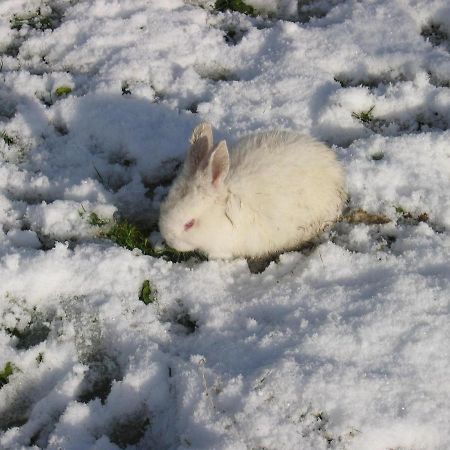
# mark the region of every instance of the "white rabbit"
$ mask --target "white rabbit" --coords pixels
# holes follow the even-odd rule
[[[211,124],[201,123],[194,130],[190,141],[191,145],[182,171],[171,186],[167,197],[161,204],[159,224],[160,230],[168,245],[180,251],[199,250],[211,258],[261,257],[296,248],[319,233],[339,216],[346,198],[344,173],[333,152],[323,144],[303,135],[283,131],[260,133],[241,138],[229,156],[225,140],[214,146]]]

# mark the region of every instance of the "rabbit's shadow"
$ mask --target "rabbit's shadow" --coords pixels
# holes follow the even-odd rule
[[[302,253],[305,257],[313,253],[317,247],[329,239],[329,235],[325,234],[312,239],[299,245],[299,246],[293,249],[275,253],[266,256],[246,259],[249,271],[253,274],[261,274],[269,267],[272,262],[276,264],[280,263],[280,255],[287,252],[297,252]]]

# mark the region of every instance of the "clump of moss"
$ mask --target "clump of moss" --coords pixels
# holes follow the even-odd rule
[[[140,290],[139,296],[139,300],[143,302],[143,303],[147,305],[156,301],[156,291],[151,285],[149,280],[144,280],[144,281]]]
[[[372,160],[377,161],[379,161],[383,159],[384,157],[384,153],[381,151],[379,151],[371,155]]]
[[[11,29],[20,30],[25,26],[35,29],[45,30],[49,29],[53,30],[60,24],[61,14],[57,11],[48,7],[44,8],[39,7],[37,10],[22,14],[14,14],[10,21]]]
[[[12,363],[8,361],[0,372],[0,388],[1,388],[9,382],[9,377],[13,374],[15,367]]]
[[[8,145],[13,145],[15,142],[15,140],[9,135],[4,131],[3,130],[0,134],[0,138]]]
[[[56,96],[59,97],[65,96],[71,93],[72,92],[72,88],[68,86],[59,86],[54,91]]]
[[[214,8],[215,10],[223,12],[227,10],[235,11],[240,13],[249,15],[254,16],[256,15],[255,9],[251,6],[246,4],[243,0],[216,0]]]

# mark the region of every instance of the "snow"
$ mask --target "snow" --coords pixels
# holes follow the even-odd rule
[[[367,0],[298,2],[287,0],[247,0],[270,16],[251,17],[234,12],[213,13],[211,1],[191,0],[70,1],[8,0],[0,3],[0,373],[9,361],[15,370],[0,390],[0,448],[11,449],[290,449],[446,449],[450,447],[449,376],[450,220],[450,8],[445,0]],[[186,150],[191,129],[203,119],[213,124],[217,138],[232,141],[255,130],[283,128],[306,132],[331,145],[346,169],[351,211],[360,209],[388,220],[337,223],[312,249],[284,254],[260,273],[251,273],[245,260],[172,262],[125,249],[98,235],[101,228],[89,221],[92,213],[105,220],[125,218],[147,229],[151,242],[162,245],[155,227],[159,203]],[[52,28],[11,27],[10,20],[41,8],[42,15],[54,11]],[[149,280],[158,300],[147,305],[138,299],[144,280]],[[373,108],[367,124],[354,117]],[[69,87],[72,92],[56,95],[59,87]]]

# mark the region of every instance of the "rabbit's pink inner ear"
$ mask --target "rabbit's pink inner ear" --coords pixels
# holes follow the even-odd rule
[[[212,185],[216,186],[227,176],[229,169],[229,155],[226,143],[225,141],[221,141],[212,153],[210,159],[211,179]]]

